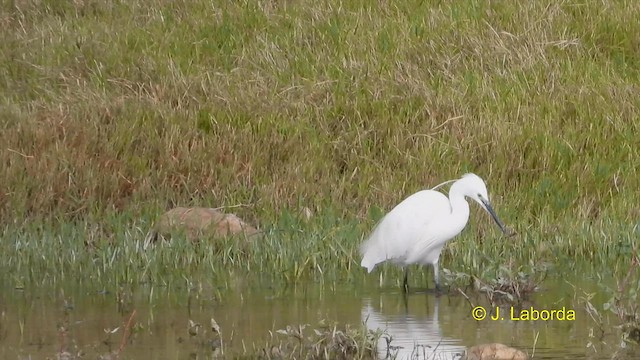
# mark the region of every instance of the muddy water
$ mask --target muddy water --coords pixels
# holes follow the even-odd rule
[[[391,342],[381,339],[379,346],[380,356],[392,355],[399,359],[457,359],[466,346],[497,341],[519,348],[540,359],[611,358],[616,338],[602,339],[592,337],[594,324],[576,301],[576,291],[564,281],[545,283],[545,289],[533,298],[532,306],[539,310],[564,308],[576,311],[575,320],[528,321],[510,319],[507,307],[500,316],[506,319],[476,321],[472,318],[470,302],[461,295],[441,296],[426,292],[413,293],[405,297],[395,288],[306,285],[279,291],[259,287],[217,290],[213,288],[192,290],[181,288],[142,287],[132,291],[105,292],[65,285],[64,290],[2,288],[0,294],[0,359],[33,359],[56,358],[61,352],[93,359],[113,353],[122,347],[120,359],[165,359],[210,358],[222,348],[225,354],[253,354],[267,342],[276,343],[281,336],[274,331],[290,325],[309,324],[313,327],[320,323],[359,324],[365,321],[369,328],[386,330]],[[209,332],[211,318],[215,319],[222,335],[222,344]],[[133,312],[129,341],[121,344],[126,325]],[[489,316],[495,316],[495,310],[489,307]],[[587,346],[594,342],[597,352]],[[603,340],[610,345],[602,346]]]

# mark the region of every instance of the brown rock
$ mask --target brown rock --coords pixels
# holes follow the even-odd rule
[[[528,356],[523,352],[517,349],[498,343],[487,344],[477,345],[469,348],[466,352],[464,360],[527,360]]]
[[[223,237],[241,234],[248,238],[253,237],[259,233],[257,229],[241,220],[236,214],[226,214],[221,212],[214,208],[209,208],[195,207],[191,208],[177,207],[163,214],[145,240],[145,245],[156,241],[159,236],[169,239],[172,233],[184,233],[189,240],[196,241],[203,237]]]

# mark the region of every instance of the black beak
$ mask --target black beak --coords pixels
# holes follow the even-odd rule
[[[492,207],[489,201],[484,199],[481,199],[482,202],[485,208],[499,227],[503,233],[507,235],[507,231],[504,225],[495,212]]]

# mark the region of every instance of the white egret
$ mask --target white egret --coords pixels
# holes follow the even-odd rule
[[[420,191],[408,197],[388,213],[377,225],[370,236],[362,245],[360,250],[363,256],[361,264],[370,273],[376,265],[382,262],[390,261],[405,268],[403,287],[404,292],[408,290],[406,266],[411,264],[432,265],[436,289],[440,291],[439,272],[438,263],[440,254],[446,242],[460,233],[467,224],[469,217],[469,205],[465,197],[473,199],[490,214],[502,231],[506,234],[506,228],[497,216],[490,203],[485,183],[479,176],[469,173],[456,180],[451,180],[439,185],[432,189]],[[436,189],[440,186],[453,181],[448,198]]]

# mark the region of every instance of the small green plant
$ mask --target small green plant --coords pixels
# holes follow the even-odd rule
[[[601,311],[592,302],[595,293],[586,294],[579,299],[584,305],[584,307],[597,328],[597,334],[592,330],[592,337],[597,340],[601,339],[613,329],[618,329],[620,341],[618,344],[621,352],[636,348],[640,345],[640,314],[638,298],[638,294],[640,291],[640,279],[638,268],[640,265],[640,260],[638,256],[637,249],[634,249],[631,255],[628,270],[624,277],[617,281],[617,286],[615,289],[603,286],[603,287],[610,296],[608,300],[603,303]],[[594,342],[589,342],[588,347],[595,347]],[[608,313],[614,315],[613,319],[607,316]]]
[[[277,345],[270,345],[261,350],[262,359],[333,359],[340,360],[363,359],[377,359],[376,347],[380,334],[362,327],[353,328],[349,326],[339,329],[337,325],[320,327],[308,330],[308,325],[300,325],[296,326],[288,326],[284,329],[276,330],[277,334],[283,336]]]
[[[628,272],[624,278],[618,282],[618,286],[613,295],[608,301],[603,304],[603,310],[612,313],[617,317],[622,334],[622,341],[629,342],[640,345],[640,304],[639,300],[640,286],[640,278],[638,270],[640,266],[640,260],[636,250],[634,250]]]
[[[475,294],[481,294],[492,306],[508,304],[521,304],[530,299],[530,297],[539,287],[547,276],[547,271],[546,267],[540,266],[518,266],[516,270],[506,266],[499,266],[496,268],[487,270],[479,276],[471,275],[459,272],[455,272],[445,269],[445,277],[452,286],[452,291],[461,293],[469,300],[471,299],[467,294],[470,288]]]

